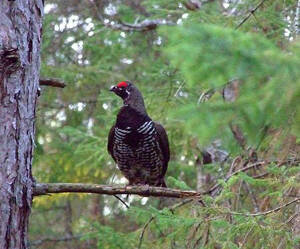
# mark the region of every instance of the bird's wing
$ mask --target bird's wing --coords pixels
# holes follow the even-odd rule
[[[116,160],[116,159],[113,152],[114,137],[115,133],[115,125],[113,125],[110,130],[108,137],[108,140],[107,149],[109,153],[112,157],[114,160],[115,162]]]
[[[159,144],[162,151],[164,161],[162,173],[162,177],[164,176],[167,170],[168,164],[170,157],[169,145],[168,138],[167,134],[163,126],[158,123],[154,123],[155,125],[156,130],[158,135]]]

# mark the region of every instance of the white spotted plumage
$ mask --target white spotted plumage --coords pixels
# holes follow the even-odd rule
[[[136,129],[134,130],[128,126],[125,130],[117,127],[115,129],[115,146],[114,144],[115,155],[117,159],[117,164],[120,170],[126,175],[133,175],[140,174],[144,181],[140,183],[150,182],[151,183],[156,180],[159,176],[162,166],[161,149],[160,151],[159,145],[155,138],[156,132],[153,121],[150,120],[145,122]],[[137,133],[139,138],[136,145],[136,149],[133,149],[125,140],[130,138],[131,133]],[[128,167],[134,163],[135,167]],[[141,172],[136,172],[139,170]]]

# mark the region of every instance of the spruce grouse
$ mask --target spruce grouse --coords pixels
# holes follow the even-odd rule
[[[148,185],[166,187],[164,179],[167,169],[170,156],[168,138],[165,130],[162,125],[152,121],[147,114],[144,103],[143,97],[139,90],[130,81],[124,81],[114,86],[112,86],[110,90],[123,99],[123,105],[118,113],[116,122],[109,132],[108,141],[108,152],[109,152],[121,171],[128,180],[130,185]]]

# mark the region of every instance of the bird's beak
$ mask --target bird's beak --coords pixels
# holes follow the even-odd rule
[[[110,91],[115,92],[116,88],[116,86],[111,86]]]

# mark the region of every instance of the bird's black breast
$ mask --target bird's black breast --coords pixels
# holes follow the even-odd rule
[[[127,178],[132,179],[137,182],[148,183],[155,186],[157,179],[161,179],[163,163],[162,152],[159,145],[159,141],[157,139],[157,132],[153,121],[147,116],[138,114],[129,109],[123,113],[119,113],[116,124],[115,133],[114,153],[119,169],[124,173]]]
[[[149,116],[145,114],[140,113],[134,109],[129,106],[123,106],[117,116],[116,127],[117,127],[121,129],[125,129],[129,126],[132,130],[136,130],[137,129],[144,123],[151,120]]]
[[[132,108],[128,106],[124,106],[120,111],[117,117],[116,128],[116,133],[121,133],[122,138],[121,142],[126,144],[130,146],[131,149],[135,151],[141,144],[142,140],[145,139],[145,135],[142,129],[143,127],[147,125],[149,126],[150,122],[152,122],[150,117],[148,115],[142,114],[138,112]]]

